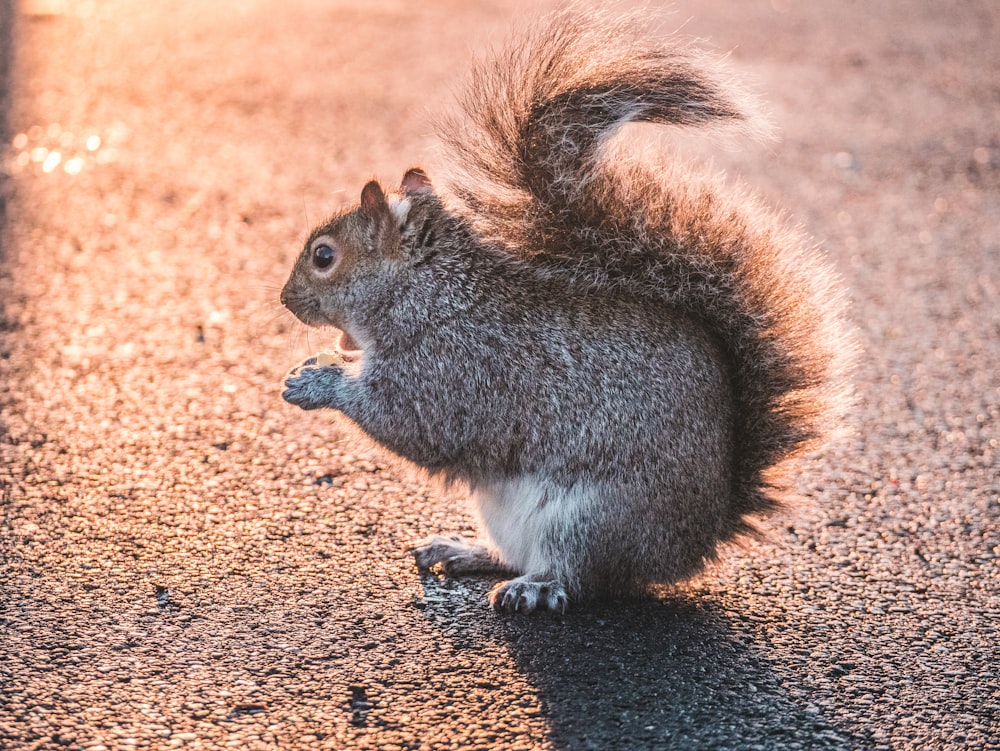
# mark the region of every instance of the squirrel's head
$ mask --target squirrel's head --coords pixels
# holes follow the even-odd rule
[[[412,227],[414,216],[425,212],[414,209],[415,204],[440,206],[427,175],[423,170],[414,168],[405,173],[398,193],[386,194],[375,179],[364,185],[358,206],[341,213],[312,232],[281,293],[281,303],[307,325],[338,327],[356,339],[365,333],[358,330],[361,308],[377,308],[391,292],[407,268],[419,261],[421,242],[415,242]]]

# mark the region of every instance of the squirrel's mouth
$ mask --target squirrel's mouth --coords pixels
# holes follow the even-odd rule
[[[362,347],[344,330],[339,330],[339,336],[335,344],[329,349],[318,352],[306,361],[306,364],[313,364],[323,367],[331,365],[341,366],[360,361],[364,353]]]
[[[347,361],[359,360],[363,354],[362,348],[350,335],[346,330],[340,330],[340,334],[338,342],[336,346],[337,352]]]

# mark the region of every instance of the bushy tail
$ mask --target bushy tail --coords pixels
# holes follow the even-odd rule
[[[750,100],[721,73],[721,69],[693,46],[677,38],[665,41],[649,37],[648,19],[638,14],[614,18],[593,12],[585,17],[571,7],[557,12],[474,66],[461,102],[459,115],[446,119],[438,130],[462,173],[455,186],[471,207],[478,208],[489,188],[500,189],[497,197],[517,202],[511,191],[528,193],[533,200],[557,212],[575,202],[599,163],[598,155],[606,141],[628,122],[646,122],[695,127],[726,122],[756,127]],[[486,214],[499,208],[491,199]]]
[[[625,123],[643,121],[692,127],[728,121],[754,128],[744,96],[704,57],[687,44],[650,38],[642,18],[584,17],[571,9],[556,13],[514,44],[475,66],[457,115],[439,129],[459,172],[450,187],[482,237],[565,273],[568,283],[652,299],[686,312],[713,330],[728,350],[737,414],[734,443],[737,454],[733,492],[734,532],[742,527],[743,514],[764,512],[774,505],[778,474],[769,470],[777,463],[819,443],[839,417],[847,389],[846,373],[852,351],[843,320],[844,304],[832,272],[815,248],[751,198],[669,165],[624,164],[608,156],[607,143]]]

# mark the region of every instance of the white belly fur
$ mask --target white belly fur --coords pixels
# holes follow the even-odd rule
[[[555,551],[563,548],[563,543],[581,532],[580,523],[597,495],[593,486],[577,485],[571,488],[560,487],[533,475],[481,484],[476,488],[475,497],[482,528],[488,534],[503,562],[523,573],[556,573],[565,565],[565,560],[551,560]]]

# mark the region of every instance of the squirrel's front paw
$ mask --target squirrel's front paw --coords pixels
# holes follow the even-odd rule
[[[489,601],[495,610],[511,613],[529,614],[538,609],[547,609],[554,612],[564,613],[568,604],[568,595],[563,585],[558,580],[539,581],[534,576],[522,576],[496,585],[489,594]]]
[[[284,383],[286,389],[282,394],[283,400],[307,410],[329,407],[336,407],[336,389],[344,376],[338,364],[323,364],[321,356],[308,358],[290,371]]]

